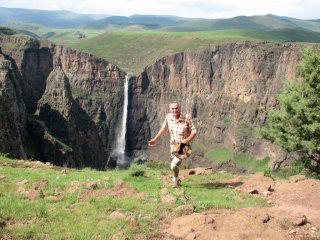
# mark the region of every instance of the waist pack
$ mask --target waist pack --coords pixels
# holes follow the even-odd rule
[[[172,152],[172,154],[181,160],[182,160],[188,157],[188,155],[189,157],[192,151],[191,146],[192,145],[186,144],[181,143],[179,144],[174,144]]]

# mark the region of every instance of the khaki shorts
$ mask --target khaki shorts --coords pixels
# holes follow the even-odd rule
[[[181,163],[182,161],[174,155],[172,153],[174,145],[169,146],[171,147],[171,156],[172,160],[171,161],[171,165],[170,169],[172,170],[176,167],[178,167]]]

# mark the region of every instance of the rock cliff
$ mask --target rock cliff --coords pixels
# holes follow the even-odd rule
[[[142,141],[151,135],[156,134],[168,109],[169,101],[179,101],[183,110],[191,114],[198,129],[198,136],[195,144],[197,148],[208,149],[217,146],[222,146],[237,151],[250,152],[260,159],[268,156],[274,161],[281,161],[284,157],[275,147],[259,138],[258,129],[266,120],[266,109],[277,105],[276,96],[280,91],[284,81],[294,79],[296,74],[296,66],[301,56],[299,51],[302,45],[294,44],[274,44],[263,42],[239,42],[237,43],[225,43],[202,51],[178,53],[161,59],[154,64],[145,68],[144,72],[138,75],[133,85],[133,92],[131,102],[130,122],[136,127],[129,129],[128,142],[132,150],[143,148]],[[165,139],[157,149],[150,153],[156,158],[168,158],[167,150],[158,151],[168,147]]]
[[[183,111],[192,114],[199,135],[194,145],[194,158],[202,157],[204,151],[217,146],[222,146],[237,151],[250,152],[258,158],[271,157],[274,166],[278,166],[286,157],[277,148],[259,137],[258,129],[266,120],[266,108],[278,106],[276,97],[283,85],[284,81],[296,78],[296,66],[301,57],[300,50],[303,46],[295,43],[285,44],[275,44],[263,42],[232,42],[218,45],[200,51],[179,53],[160,59],[151,66],[147,66],[143,72],[132,77],[130,81],[129,92],[127,143],[127,154],[134,156],[147,153],[153,159],[169,159],[167,136],[154,150],[147,149],[147,140],[157,132],[168,110],[168,102],[179,101]],[[71,49],[55,45],[47,41],[37,40],[19,35],[0,35],[0,44],[2,52],[0,64],[0,90],[1,152],[7,152],[16,157],[35,158],[61,165],[81,167],[88,166],[104,168],[115,146],[119,120],[122,116],[123,94],[123,84],[126,73],[105,60]]]
[[[1,64],[1,79],[3,92],[10,93],[10,97],[2,93],[1,114],[5,114],[7,106],[16,106],[11,108],[10,118],[7,116],[2,119],[1,131],[16,135],[8,142],[5,133],[1,137],[1,141],[6,142],[2,147],[1,152],[6,152],[16,157],[36,158],[45,161],[50,161],[56,164],[81,167],[86,166],[101,168],[105,167],[109,156],[113,148],[114,140],[116,136],[118,119],[122,115],[123,83],[126,74],[115,66],[104,60],[91,55],[60,46],[56,46],[48,41],[38,40],[19,35],[0,35],[0,44],[4,60]],[[11,103],[6,104],[10,99]]]

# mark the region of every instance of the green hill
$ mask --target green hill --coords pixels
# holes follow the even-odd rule
[[[94,37],[74,40],[65,40],[62,38],[56,38],[56,42],[60,44],[66,44],[71,47],[107,59],[125,70],[135,72],[140,72],[144,67],[153,63],[157,60],[167,55],[177,52],[192,50],[208,46],[225,41],[250,40],[259,40],[277,42],[289,41],[310,42],[320,42],[320,33],[305,30],[298,32],[291,29],[281,29],[269,31],[238,29],[230,29],[228,30],[205,31],[195,32],[172,32],[138,31],[123,31],[107,32]]]
[[[126,70],[139,73],[143,68],[164,56],[177,52],[192,50],[225,41],[251,40],[279,42],[290,41],[316,43],[320,43],[320,20],[303,20],[273,15],[251,16],[242,16],[226,19],[212,19],[184,18],[175,16],[155,15],[109,16],[77,14],[65,11],[52,11],[0,8],[0,23],[11,28],[15,31],[33,37],[46,38],[58,44],[68,46],[106,59]]]

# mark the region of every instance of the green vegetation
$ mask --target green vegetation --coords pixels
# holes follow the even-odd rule
[[[117,65],[125,70],[136,72],[142,71],[144,67],[153,63],[157,60],[163,57],[174,53],[202,48],[211,46],[215,44],[227,41],[250,40],[264,40],[274,42],[281,42],[289,39],[286,35],[279,32],[273,32],[257,30],[249,30],[229,29],[227,30],[204,31],[196,32],[172,32],[150,31],[120,31],[106,32],[96,36],[72,41],[66,40],[63,37],[56,41],[53,39],[51,40],[94,55],[108,60]]]
[[[225,148],[220,147],[222,148],[216,148],[209,151],[205,154],[205,157],[211,160],[215,165],[219,165],[220,164],[225,163],[230,160],[235,162],[237,168],[243,169],[244,170],[249,173],[257,172],[262,171],[268,167],[269,158],[265,158],[261,160],[257,160],[252,156],[248,154],[244,153],[235,153]]]
[[[191,204],[195,207],[195,211],[200,211],[211,208],[234,208],[264,205],[265,201],[258,197],[244,194],[221,184],[217,181],[233,176],[229,173],[218,173],[211,175],[188,176],[183,182],[180,189],[171,188],[171,180],[161,180],[163,176],[171,174],[168,166],[158,165],[154,163],[146,165],[133,165],[127,170],[99,171],[88,169],[80,170],[61,168],[43,164],[34,161],[12,160],[1,154],[0,159],[0,223],[0,239],[43,239],[47,237],[51,239],[111,239],[113,235],[121,233],[131,239],[148,239],[158,236],[161,224],[178,216],[174,209],[183,204]],[[176,199],[171,203],[164,203],[160,200],[164,189]],[[38,191],[38,197],[32,199],[29,194],[33,191]],[[40,182],[48,182],[43,187],[34,187]],[[237,197],[243,199],[238,202]]]
[[[262,136],[280,146],[289,152],[293,153],[297,153],[304,158],[310,159],[308,161],[304,161],[308,167],[317,172],[320,173],[320,93],[320,54],[308,49],[304,51],[304,56],[298,67],[298,72],[302,79],[297,81],[289,82],[285,85],[283,92],[279,96],[280,109],[276,110],[270,109],[268,112],[268,124],[261,130]]]
[[[49,27],[44,25],[33,23],[10,23],[6,25],[14,29],[22,34],[26,34],[33,37],[45,38],[55,43],[73,48],[105,59],[120,67],[124,70],[132,72],[141,72],[143,68],[151,64],[165,56],[175,53],[209,47],[222,42],[239,40],[279,42],[292,41],[315,43],[320,43],[319,23],[292,19],[288,20],[277,16],[269,15],[265,16],[241,17],[222,20],[206,20],[184,19],[182,24],[177,22],[168,25],[156,24],[152,27],[147,21],[160,21],[166,18],[147,18],[142,21],[147,25],[139,24],[120,24],[102,23],[90,25],[83,25],[76,27]]]

